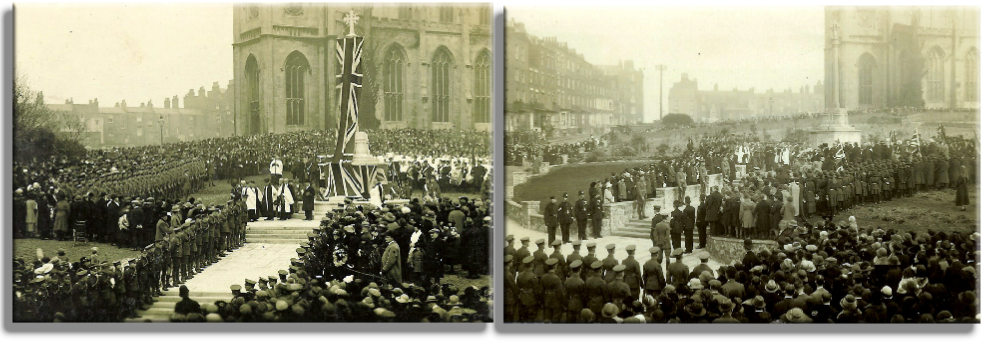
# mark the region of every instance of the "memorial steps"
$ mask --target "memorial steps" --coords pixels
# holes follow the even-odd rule
[[[651,219],[640,220],[636,219],[631,219],[624,227],[616,228],[611,234],[615,236],[645,239],[650,241],[651,223]],[[700,238],[697,229],[694,228],[694,232],[693,236],[694,246],[700,246]],[[685,235],[681,238],[685,243]]]
[[[176,305],[181,299],[178,293],[178,287],[172,287],[167,290],[162,292],[162,296],[154,298],[155,303],[146,310],[138,311],[139,318],[129,318],[124,320],[124,322],[169,322],[172,314]],[[192,291],[189,296],[203,305],[217,301],[228,301],[232,298],[230,291],[222,292],[198,292]]]

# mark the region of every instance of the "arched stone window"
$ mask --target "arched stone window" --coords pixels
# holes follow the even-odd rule
[[[297,126],[304,125],[306,114],[306,78],[309,68],[309,63],[304,55],[295,51],[288,56],[284,67],[285,77],[285,91],[287,114],[285,123],[289,126]]]
[[[965,61],[966,65],[966,82],[965,80],[966,88],[965,101],[970,102],[979,102],[979,80],[980,76],[978,62],[979,64],[979,58],[977,50],[973,49],[968,53]]]
[[[860,58],[858,64],[858,103],[862,106],[869,106],[873,105],[873,86],[874,72],[876,64],[873,58],[870,54],[865,53]]]
[[[245,67],[246,91],[249,118],[249,133],[254,134],[259,133],[260,119],[261,116],[259,75],[260,71],[258,65],[258,63],[252,54],[247,59]]]
[[[926,74],[927,83],[926,96],[927,102],[931,102],[936,103],[945,101],[944,91],[945,89],[945,79],[944,54],[940,48],[937,47],[931,51],[926,60],[927,76]]]
[[[432,122],[449,122],[450,90],[451,77],[450,76],[452,60],[450,53],[444,48],[440,48],[434,55],[431,65],[431,85],[433,102],[432,105]]]
[[[491,59],[487,51],[480,54],[474,64],[475,79],[474,90],[474,122],[479,123],[486,123],[490,122],[490,118],[491,100],[490,101],[492,83],[491,78]]]
[[[385,121],[402,121],[403,105],[404,91],[403,93],[404,65],[406,58],[401,49],[398,45],[394,45],[386,52],[384,60],[384,77]]]

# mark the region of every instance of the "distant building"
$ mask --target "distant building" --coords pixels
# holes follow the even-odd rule
[[[825,10],[825,58],[827,107],[848,109],[894,107],[917,102],[919,96],[927,108],[979,108],[979,7],[952,7],[948,6],[900,7],[827,6]],[[838,104],[834,103],[833,88],[834,80],[838,80]],[[913,82],[920,82],[921,93],[911,92]],[[921,70],[913,70],[919,61],[923,62]]]
[[[824,103],[823,84],[819,83],[813,86],[801,86],[797,90],[787,89],[777,92],[771,89],[762,93],[756,93],[754,89],[722,91],[715,84],[712,90],[699,90],[697,80],[689,78],[688,74],[683,73],[679,81],[673,84],[669,90],[668,101],[668,113],[678,113],[690,115],[695,121],[704,122],[711,122],[719,120],[737,120],[760,116],[783,115],[820,112],[824,110]]]
[[[541,130],[548,126],[560,132],[573,133],[604,132],[605,128],[616,125],[634,124],[643,122],[643,84],[644,76],[641,70],[635,68],[631,60],[623,61],[616,65],[594,65],[585,60],[582,54],[569,47],[566,42],[558,42],[555,37],[537,37],[527,33],[523,24],[510,20],[506,26],[506,130]]]
[[[263,134],[318,129],[338,129],[340,67],[337,57],[336,39],[348,35],[350,28],[343,18],[352,10],[358,15],[355,34],[364,37],[362,92],[359,105],[360,115],[373,115],[384,129],[405,127],[431,129],[454,128],[489,130],[491,126],[492,70],[492,8],[487,4],[355,4],[327,3],[250,3],[233,6],[233,55],[237,124],[239,134]]]
[[[201,86],[197,93],[192,89],[183,97],[184,108],[179,108],[179,97],[163,98],[163,106],[157,106],[150,100],[137,106],[129,106],[124,100],[111,107],[101,107],[98,99],[91,100],[86,104],[75,104],[73,100],[68,100],[63,104],[45,104],[65,123],[80,124],[83,142],[88,148],[127,147],[188,141],[212,138],[230,137],[234,134],[234,119],[232,113],[232,95],[224,88],[220,88],[218,82],[214,82],[210,91]],[[229,88],[234,86],[230,80]]]

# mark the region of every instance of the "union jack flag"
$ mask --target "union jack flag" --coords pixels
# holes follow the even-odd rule
[[[358,129],[358,108],[359,96],[362,86],[362,57],[364,37],[346,37],[337,39],[336,52],[337,61],[342,67],[341,73],[336,76],[338,98],[340,102],[339,133],[334,158],[336,163],[344,157],[351,158],[354,153],[354,146],[353,139]]]

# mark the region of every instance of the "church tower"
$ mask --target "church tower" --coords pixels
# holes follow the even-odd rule
[[[248,3],[233,6],[235,123],[238,134],[280,133],[305,130],[337,130],[339,109],[337,84],[341,66],[336,57],[336,39],[347,34],[349,29],[343,19],[346,13],[353,11],[361,17],[356,27],[356,34],[365,38],[363,90],[360,101],[363,128],[452,128],[488,130],[491,124],[492,72],[491,7],[485,4],[458,4],[452,5],[300,3]]]

